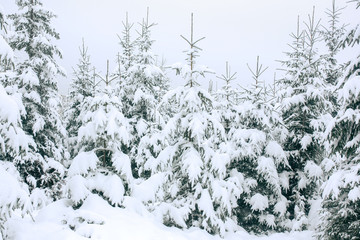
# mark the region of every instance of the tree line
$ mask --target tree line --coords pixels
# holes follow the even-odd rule
[[[341,20],[341,10],[334,2],[327,12],[328,20],[323,26],[313,11],[303,23],[299,20],[288,51],[281,62],[284,73],[269,86],[263,82],[262,73],[266,70],[257,58],[256,68],[249,67],[255,81],[251,86],[239,88],[232,86],[237,76],[226,62],[225,73],[218,76],[223,82],[222,88],[205,90],[198,83],[199,78],[205,78],[214,72],[196,61],[201,51],[199,44],[203,38],[194,39],[192,15],[190,37],[181,36],[188,44],[185,62],[167,66],[159,65],[152,50],[151,29],[156,25],[149,22],[149,14],[143,19],[134,35],[134,25],[126,19],[123,23],[123,30],[119,37],[120,52],[116,56],[116,69],[110,72],[108,62],[105,76],[99,74],[93,65],[85,43],[79,48],[80,57],[74,71],[69,94],[62,100],[57,87],[58,77],[66,75],[55,59],[62,54],[54,42],[60,37],[51,24],[54,14],[44,8],[40,0],[16,0],[19,11],[9,16],[0,11],[0,170],[3,180],[13,184],[9,194],[0,201],[1,231],[3,238],[7,237],[6,224],[14,209],[20,209],[24,215],[60,199],[70,199],[74,209],[78,209],[90,195],[96,194],[115,207],[125,207],[128,198],[135,198],[166,225],[182,228],[197,227],[222,236],[241,227],[253,233],[269,233],[275,231],[305,230],[316,226],[315,233],[319,239],[358,239],[360,226],[360,56],[346,62],[338,62],[337,55],[348,48],[359,49],[360,25],[348,30]],[[166,73],[170,68],[184,79],[184,86],[172,89],[169,85],[170,80]],[[321,205],[318,219],[312,219],[317,203]],[[360,0],[354,0],[348,6],[360,8]]]

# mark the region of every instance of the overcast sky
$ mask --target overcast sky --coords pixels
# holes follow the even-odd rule
[[[230,63],[234,71],[238,72],[237,84],[247,85],[252,77],[245,64],[255,65],[258,54],[264,66],[270,66],[263,77],[268,81],[272,81],[274,73],[279,64],[275,61],[284,58],[283,52],[288,49],[287,45],[290,40],[289,34],[296,30],[297,15],[300,15],[301,21],[306,20],[308,14],[312,12],[312,8],[316,5],[316,17],[322,19],[322,23],[326,25],[325,9],[331,7],[332,0],[209,0],[134,0],[130,1],[114,0],[43,0],[44,6],[52,10],[58,17],[53,22],[62,39],[57,44],[63,51],[63,58],[60,63],[67,71],[68,75],[67,79],[61,79],[59,85],[62,92],[66,92],[69,80],[72,76],[72,67],[76,65],[79,56],[78,49],[83,36],[88,47],[92,62],[98,69],[104,72],[106,60],[110,60],[111,67],[115,67],[115,58],[120,49],[117,36],[122,30],[122,23],[128,11],[130,22],[139,23],[146,14],[146,8],[150,7],[150,21],[158,24],[152,29],[152,36],[155,41],[153,48],[154,53],[166,59],[167,64],[183,61],[185,57],[183,51],[187,47],[185,42],[179,35],[189,36],[190,28],[190,14],[194,13],[195,27],[195,38],[206,37],[199,45],[203,50],[197,63],[206,65],[220,74],[224,72],[226,60]],[[358,14],[354,10],[354,4],[347,6],[342,17],[346,23],[358,21]],[[13,0],[2,0],[3,7],[9,11],[15,10]],[[206,86],[209,79],[217,81],[219,87],[223,84],[213,76],[209,76],[206,82],[201,83]],[[337,2],[341,7],[346,5],[346,0],[338,0]],[[182,84],[178,79],[172,82],[173,86]],[[138,28],[138,24],[134,24],[134,28]],[[132,36],[137,36],[135,31]]]

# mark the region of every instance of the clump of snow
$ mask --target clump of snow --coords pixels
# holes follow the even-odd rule
[[[323,176],[323,172],[320,166],[319,166],[312,161],[308,161],[305,166],[304,169],[305,172],[310,178],[319,179]]]
[[[2,120],[9,123],[10,124],[16,124],[20,118],[20,112],[17,104],[6,92],[2,85],[0,85],[0,120]]]
[[[137,199],[145,203],[148,202],[155,202],[156,198],[156,195],[160,196],[163,195],[158,192],[161,190],[161,187],[164,182],[166,177],[166,173],[156,173],[158,174],[153,174],[150,178],[137,185],[135,183],[132,195],[133,196]]]
[[[93,152],[81,152],[74,158],[68,172],[69,177],[70,176],[87,174],[89,170],[95,170],[99,160],[95,153]]]
[[[305,135],[301,140],[300,142],[302,147],[302,149],[306,150],[308,146],[312,143],[312,137],[309,135]]]
[[[360,94],[360,77],[358,76],[354,76],[347,80],[342,89],[339,90],[339,98],[343,99],[344,102],[347,102],[354,98],[356,99]]]
[[[349,191],[348,197],[349,199],[350,200],[354,202],[356,202],[359,198],[360,200],[360,188],[358,187],[356,187],[352,189]]]
[[[266,147],[265,150],[266,154],[274,158],[275,159],[277,164],[281,163],[280,162],[280,160],[283,161],[287,160],[286,159],[286,155],[284,151],[280,145],[275,141],[270,141]]]
[[[269,205],[269,201],[267,197],[259,193],[258,193],[251,197],[249,202],[251,205],[251,209],[255,211],[264,211]]]

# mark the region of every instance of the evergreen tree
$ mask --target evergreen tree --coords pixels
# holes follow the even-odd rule
[[[252,73],[255,83],[249,88],[245,88],[240,97],[240,103],[234,107],[235,117],[231,128],[228,135],[229,142],[231,143],[230,151],[231,161],[229,171],[238,176],[243,191],[234,210],[238,220],[238,224],[249,231],[258,233],[267,232],[274,230],[281,231],[287,229],[289,224],[287,217],[288,199],[281,193],[289,188],[288,178],[288,174],[285,170],[288,166],[288,162],[284,151],[281,146],[285,138],[287,132],[282,125],[281,116],[274,110],[271,102],[267,100],[266,92],[261,85],[261,76],[266,69],[259,62],[259,58],[257,58],[257,65],[255,70],[249,68]]]
[[[327,9],[326,13],[328,17],[328,27],[323,26],[324,30],[320,32],[326,44],[327,48],[327,54],[324,56],[326,65],[324,67],[323,71],[325,71],[326,81],[336,86],[336,82],[340,77],[342,73],[342,67],[338,63],[336,56],[340,49],[339,44],[345,32],[345,25],[340,25],[340,18],[343,8],[337,8],[335,0],[333,0],[331,9]],[[334,99],[334,104],[336,101]]]
[[[236,109],[235,111],[234,107],[238,104],[239,92],[230,85],[232,81],[236,79],[236,73],[231,73],[230,67],[226,61],[226,73],[222,75],[217,77],[225,82],[222,88],[218,90],[215,94],[215,98],[217,103],[217,109],[218,113],[221,117],[221,121],[225,130],[227,134],[231,127],[234,122]]]
[[[68,135],[68,143],[69,151],[72,157],[76,156],[77,151],[74,147],[77,145],[76,140],[80,126],[82,125],[82,121],[79,117],[82,105],[87,97],[93,97],[95,89],[94,78],[95,77],[91,65],[90,61],[90,57],[88,54],[88,49],[85,44],[83,39],[82,45],[79,49],[80,53],[80,57],[79,62],[77,65],[77,69],[74,69],[74,77],[71,86],[70,92],[67,97],[71,103],[65,114],[66,116],[66,127]]]
[[[321,71],[322,58],[318,54],[317,45],[320,39],[319,30],[319,22],[315,21],[314,12],[305,24],[305,30],[300,32],[298,23],[298,29],[296,34],[292,34],[294,41],[292,45],[293,52],[287,53],[289,59],[282,62],[286,69],[286,76],[280,81],[282,101],[281,104],[284,123],[289,132],[287,139],[284,144],[284,149],[287,153],[289,165],[289,189],[284,192],[284,196],[291,201],[289,208],[290,218],[294,220],[293,229],[302,229],[306,228],[308,223],[307,216],[310,210],[312,200],[316,198],[323,173],[319,166],[324,156],[324,150],[317,130],[318,120],[323,114],[332,110],[332,105],[328,97],[328,87],[324,77]]]
[[[191,48],[186,51],[187,57],[187,65],[174,64],[173,68],[185,78],[186,82],[185,86],[169,91],[163,99],[162,104],[176,104],[179,111],[170,119],[162,132],[167,145],[153,161],[147,163],[153,170],[153,175],[142,184],[157,182],[156,195],[152,201],[157,207],[153,209],[154,213],[168,225],[174,225],[178,227],[199,227],[211,233],[224,235],[226,231],[236,228],[235,222],[231,212],[241,191],[236,177],[227,172],[227,168],[230,158],[226,152],[225,131],[220,122],[220,118],[214,111],[214,101],[208,92],[198,87],[197,78],[210,71],[207,67],[194,65],[200,49],[196,44],[202,39],[195,41],[193,37],[193,23],[191,23],[191,40],[184,38],[189,44]]]
[[[322,215],[322,221],[319,225],[318,239],[359,239],[360,219],[360,186],[359,182],[360,176],[360,156],[360,106],[360,55],[348,63],[344,76],[340,78],[337,86],[339,89],[339,98],[341,106],[339,111],[335,118],[329,123],[325,133],[325,138],[330,142],[332,151],[332,156],[324,161],[325,170],[332,176],[325,182],[323,189]],[[355,28],[351,30],[341,42],[342,47],[354,47],[359,46],[360,38],[359,23]],[[358,9],[360,6],[360,1],[354,1],[357,5]]]
[[[135,42],[136,50],[133,61],[131,58],[131,51],[132,49],[127,36],[129,29],[128,24],[125,24],[125,28],[124,53],[126,58],[125,66],[132,63],[131,66],[127,68],[123,86],[125,95],[123,99],[124,107],[124,112],[128,118],[131,118],[131,123],[133,127],[133,138],[131,143],[130,156],[132,160],[134,171],[134,176],[142,175],[142,170],[140,169],[146,159],[143,158],[138,152],[138,147],[142,137],[148,134],[151,126],[155,124],[159,115],[157,112],[157,106],[160,102],[161,98],[168,88],[168,80],[160,67],[156,66],[155,57],[151,50],[152,45],[154,41],[151,40],[150,31],[155,24],[150,24],[148,19],[149,17],[147,13],[147,16],[140,25],[141,29],[139,36]]]
[[[59,36],[51,26],[50,21],[55,15],[42,7],[42,3],[38,0],[20,0],[16,2],[19,8],[19,13],[10,15],[14,26],[14,34],[10,41],[10,46],[26,55],[23,59],[16,63],[16,67],[17,74],[13,82],[7,82],[8,86],[17,86],[22,96],[26,114],[22,116],[22,125],[25,133],[33,137],[35,144],[31,154],[28,154],[16,163],[21,174],[33,188],[40,187],[49,189],[59,185],[64,172],[63,167],[60,163],[63,159],[64,147],[63,149],[62,141],[65,131],[58,113],[59,105],[59,99],[57,85],[57,76],[64,74],[62,69],[57,63],[55,59],[57,56],[61,56],[60,50],[52,42],[54,38],[58,40]],[[53,189],[55,192],[59,189]]]
[[[128,120],[122,112],[122,103],[116,95],[114,90],[109,84],[109,74],[103,79],[106,85],[103,90],[97,93],[94,97],[90,96],[85,99],[85,103],[81,107],[81,111],[79,117],[82,121],[82,125],[79,130],[78,137],[78,145],[79,153],[73,160],[68,173],[69,177],[66,189],[75,206],[80,206],[90,193],[98,193],[112,205],[119,206],[123,203],[124,195],[129,195],[132,188],[133,180],[130,161],[129,157],[124,153],[129,146],[131,138],[130,125]]]
[[[126,21],[122,22],[123,26],[122,36],[118,36],[120,43],[120,45],[122,49],[122,53],[118,55],[117,61],[118,65],[118,73],[121,77],[122,79],[126,79],[128,76],[127,71],[133,64],[135,60],[135,51],[136,41],[131,40],[131,30],[133,26],[133,24],[129,22],[128,17],[128,13],[126,13]],[[123,86],[122,85],[121,81],[118,86],[119,87]]]

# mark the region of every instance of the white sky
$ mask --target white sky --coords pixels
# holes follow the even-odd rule
[[[128,11],[130,22],[139,23],[146,14],[146,8],[150,7],[150,21],[159,24],[153,28],[152,36],[155,41],[153,49],[154,53],[166,59],[167,64],[178,62],[183,62],[185,57],[183,51],[187,47],[185,42],[179,35],[189,36],[190,26],[190,13],[194,13],[195,27],[195,38],[207,37],[199,44],[203,51],[197,63],[206,65],[216,71],[218,75],[224,72],[225,62],[229,60],[232,70],[238,72],[237,83],[243,85],[251,83],[251,76],[246,65],[254,66],[256,62],[256,56],[259,55],[262,63],[269,68],[264,75],[266,81],[272,81],[275,70],[280,65],[275,61],[284,58],[283,52],[288,49],[287,45],[290,40],[289,34],[296,30],[297,15],[300,15],[301,21],[306,20],[313,7],[316,6],[316,16],[322,19],[322,23],[326,25],[325,9],[331,7],[332,0],[209,0],[100,0],[43,0],[44,6],[52,10],[59,17],[54,20],[54,25],[62,38],[57,44],[63,51],[63,58],[60,63],[66,69],[68,74],[67,79],[61,79],[59,85],[62,92],[66,92],[69,81],[72,77],[72,67],[76,65],[79,57],[78,49],[83,36],[88,47],[92,62],[98,69],[104,71],[107,59],[110,60],[111,67],[115,67],[116,54],[120,51],[117,34],[121,34],[123,22]],[[359,20],[353,4],[348,6],[342,17],[345,22],[354,22]],[[2,0],[5,10],[11,11],[15,10],[13,0]],[[201,82],[206,88],[210,79],[218,82],[218,88],[223,83],[214,76],[210,76]],[[173,86],[182,84],[178,78],[172,81]],[[345,6],[347,0],[337,0],[338,5]],[[138,28],[138,24],[134,24],[134,28]],[[137,36],[135,31],[132,36]]]

